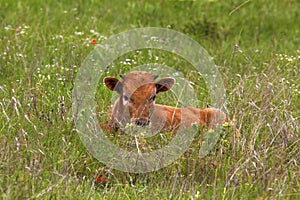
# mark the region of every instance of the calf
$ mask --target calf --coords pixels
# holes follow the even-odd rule
[[[155,104],[155,100],[158,93],[168,91],[173,86],[175,82],[173,78],[163,78],[155,82],[158,76],[146,72],[136,71],[124,75],[120,75],[121,80],[111,77],[107,77],[104,79],[104,83],[109,90],[116,91],[119,95],[119,97],[113,105],[113,110],[111,119],[108,125],[112,128],[124,128],[128,124],[132,123],[141,126],[149,126],[155,130],[160,130],[175,131],[180,128],[188,128],[194,123],[209,126],[217,124],[221,124],[228,121],[225,113],[220,110],[209,108],[201,110],[194,107],[179,108],[163,105]]]

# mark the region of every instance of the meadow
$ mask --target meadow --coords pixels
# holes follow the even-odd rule
[[[299,125],[300,113],[300,4],[297,0],[227,1],[210,0],[198,1],[87,1],[50,1],[24,0],[8,1],[0,0],[0,182],[0,199],[300,199],[300,129]],[[74,83],[77,73],[85,59],[97,44],[107,40],[111,36],[127,30],[142,27],[161,27],[181,32],[192,38],[204,47],[212,57],[222,76],[226,90],[228,114],[242,134],[237,139],[232,129],[226,129],[210,154],[202,158],[197,157],[201,144],[201,132],[184,155],[170,165],[157,171],[143,174],[127,173],[110,168],[93,157],[81,141],[74,125],[72,102]],[[135,67],[148,63],[161,63],[182,72],[191,82],[199,100],[198,107],[203,109],[210,102],[207,89],[200,75],[189,67],[189,63],[175,55],[163,51],[147,49],[126,54],[115,60],[99,79],[99,89],[95,97],[98,117],[102,127],[109,119],[109,109],[112,92],[103,86],[102,78],[107,75],[117,76]],[[118,145],[128,145],[122,134],[106,131],[107,137]],[[156,101],[174,106],[174,95],[162,94]],[[161,135],[157,135],[147,144],[158,148],[164,144],[161,140]],[[165,133],[167,139],[173,137]]]

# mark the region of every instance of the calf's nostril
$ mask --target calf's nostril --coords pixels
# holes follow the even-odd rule
[[[140,119],[135,120],[135,124],[139,126],[145,126],[149,124],[149,120],[147,119],[142,118]]]

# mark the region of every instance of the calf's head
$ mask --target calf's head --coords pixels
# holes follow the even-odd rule
[[[109,90],[116,91],[119,95],[119,108],[113,108],[116,109],[120,109],[121,113],[126,113],[130,116],[122,116],[125,117],[130,118],[130,122],[139,125],[144,126],[150,124],[151,111],[155,103],[156,95],[160,92],[164,92],[169,90],[174,84],[174,78],[163,78],[156,82],[155,81],[158,77],[158,75],[154,75],[146,72],[138,72],[131,72],[124,75],[120,75],[121,79],[119,80],[116,78],[111,77],[107,77],[104,79],[104,83]]]

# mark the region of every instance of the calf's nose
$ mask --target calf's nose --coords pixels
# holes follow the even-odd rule
[[[137,119],[135,120],[135,124],[139,126],[144,126],[149,125],[150,121],[148,119],[142,118]]]

